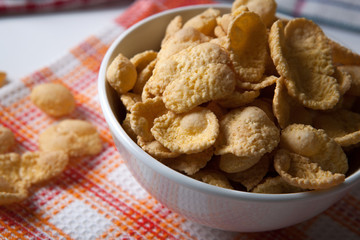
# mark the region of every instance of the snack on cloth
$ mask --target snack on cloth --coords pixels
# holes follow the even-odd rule
[[[67,153],[71,157],[78,157],[90,155],[95,155],[99,153],[102,149],[102,143],[99,134],[94,126],[90,123],[86,121],[82,120],[68,119],[69,120],[64,120],[54,125],[49,127],[42,132],[39,137],[39,146],[40,150],[45,152],[52,151],[57,151],[61,150]]]
[[[75,102],[73,94],[69,90],[69,89],[64,86],[60,84],[52,83],[44,83],[36,86],[32,89],[30,97],[32,102],[39,108],[46,113],[51,116],[55,117],[59,117],[67,115],[71,113],[75,108]]]
[[[6,153],[12,150],[14,147],[16,143],[14,135],[12,131],[8,128],[1,126],[0,127],[0,154]]]
[[[222,14],[216,9],[210,8],[189,19],[179,15],[169,21],[159,49],[149,49],[119,61],[127,67],[118,68],[118,76],[127,76],[127,91],[118,91],[126,113],[121,124],[125,132],[147,153],[168,167],[193,178],[215,186],[256,193],[290,193],[329,188],[342,183],[344,179],[358,168],[351,157],[351,151],[360,145],[360,117],[359,100],[360,92],[359,55],[329,39],[314,22],[301,18],[289,20],[275,17],[276,2],[272,0],[235,0],[230,13]],[[107,72],[112,71],[110,65]]]

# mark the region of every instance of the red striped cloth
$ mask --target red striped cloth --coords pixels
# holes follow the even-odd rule
[[[70,9],[81,8],[93,6],[103,4],[118,2],[118,0],[34,0],[0,0],[0,14],[28,13],[33,12],[56,11]]]
[[[138,0],[102,32],[90,37],[67,53],[58,61],[43,68],[26,77],[20,82],[13,82],[4,88],[0,88],[0,124],[10,128],[15,134],[18,145],[16,151],[20,153],[26,151],[34,151],[38,149],[37,140],[41,131],[59,120],[48,117],[31,103],[29,96],[30,89],[37,84],[45,82],[60,82],[69,88],[74,94],[77,105],[76,111],[71,114],[70,118],[83,119],[89,121],[95,125],[100,133],[104,144],[104,149],[99,155],[92,157],[73,159],[62,174],[43,185],[31,188],[31,196],[23,202],[0,207],[0,239],[200,239],[214,240],[221,239],[295,239],[299,240],[310,239],[360,239],[360,190],[356,189],[323,213],[305,222],[286,228],[274,231],[259,233],[232,233],[209,228],[196,224],[173,212],[162,205],[141,188],[127,169],[121,156],[115,148],[97,99],[97,74],[102,59],[111,42],[128,27],[151,14],[171,8],[192,4],[209,3],[211,0]]]

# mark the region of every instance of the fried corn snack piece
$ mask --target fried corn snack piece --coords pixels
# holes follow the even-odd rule
[[[274,0],[237,0],[233,2],[231,11],[234,12],[240,7],[244,5],[248,7],[249,10],[258,14],[259,15],[266,26],[269,27],[271,26],[275,19],[275,15],[277,7],[276,1]]]
[[[206,108],[207,108],[211,111],[216,115],[217,119],[221,119],[227,112],[227,110],[226,109],[221,107],[218,103],[215,102],[217,101],[211,101],[206,104]]]
[[[221,26],[217,25],[218,26],[215,26],[214,30],[214,34],[216,38],[226,37],[224,36],[228,35],[226,33]]]
[[[143,138],[144,141],[147,142],[152,141],[154,138],[150,130],[153,126],[154,119],[164,114],[168,111],[165,106],[161,97],[157,97],[155,98],[146,100],[145,102],[139,102],[135,104],[132,108],[130,117],[130,121],[131,127],[136,134],[137,135]]]
[[[15,147],[16,143],[16,141],[13,132],[8,128],[1,126],[0,127],[0,154],[6,153],[10,151]]]
[[[298,103],[296,100],[289,96],[282,77],[277,80],[273,100],[273,112],[281,128],[285,128],[289,125],[295,123],[300,123],[308,125],[311,125],[313,120],[313,116],[311,112]]]
[[[70,157],[78,157],[91,155],[95,155],[101,152],[102,148],[102,143],[98,132],[95,126],[88,122],[83,120],[67,119],[68,120],[63,120],[57,124],[49,127],[42,132],[39,137],[39,147],[41,151],[46,152],[57,151],[61,150],[66,152]]]
[[[219,187],[230,189],[233,189],[232,185],[230,183],[227,178],[222,172],[214,170],[205,170],[205,169],[199,171],[190,177],[192,177],[198,180],[208,184],[213,185]]]
[[[5,80],[7,75],[5,72],[0,71],[0,87],[1,87],[5,84]]]
[[[44,83],[36,86],[32,89],[30,97],[32,102],[39,108],[47,114],[54,117],[59,117],[67,115],[71,113],[75,108],[75,102],[74,97],[70,90],[61,84],[51,83]]]
[[[336,78],[339,85],[339,91],[341,96],[342,96],[350,90],[353,81],[353,77],[349,72],[342,68],[342,66],[338,66],[340,67],[336,67],[335,70],[334,77]],[[359,68],[359,84],[360,82],[360,66]]]
[[[340,146],[345,147],[351,146],[356,144],[360,142],[360,114],[343,109],[339,109],[338,111],[327,113],[318,114],[314,119],[314,127],[323,129],[329,137],[335,140]]]
[[[311,21],[301,18],[290,20],[284,29],[281,19],[277,21],[272,25],[269,37],[269,43],[271,56],[279,74],[285,78],[285,84],[290,95],[295,98],[301,103],[308,108],[324,110],[333,108],[338,102],[340,98],[339,87],[336,79],[332,76],[334,73],[334,68],[331,57],[331,49],[325,35],[317,25]]]
[[[147,66],[154,60],[155,60],[157,56],[157,52],[152,50],[146,50],[146,51],[139,53],[130,58],[130,62],[134,65],[138,74]]]
[[[348,94],[356,96],[360,96],[360,66],[349,65],[347,66],[339,66],[338,69],[342,72],[348,73],[350,75],[351,81],[351,86],[347,92]]]
[[[234,18],[229,27],[227,46],[225,48],[229,50],[235,71],[239,76],[239,81],[248,82],[259,82],[261,79],[265,70],[266,60],[268,52],[267,51],[267,31],[265,26],[258,15],[253,12],[244,12]]]
[[[8,153],[4,154],[0,154],[0,205],[10,204],[16,202],[22,201],[27,197],[28,193],[27,190],[31,183],[27,183],[21,179],[20,174],[21,162],[21,158],[19,154],[15,153]]]
[[[181,155],[180,153],[170,151],[168,148],[164,147],[161,143],[154,139],[150,141],[144,141],[144,138],[139,136],[137,139],[137,142],[140,147],[149,154],[155,158],[160,159],[162,162],[163,160],[161,159],[166,159],[175,158]]]
[[[269,119],[264,111],[257,107],[251,106],[235,109],[226,114],[220,122],[220,135],[216,144],[215,154],[220,155],[231,153],[239,157],[262,157],[265,153],[270,152],[277,146],[280,140],[280,131],[270,119]]]
[[[317,163],[324,171],[330,171],[334,173],[338,173],[345,174],[348,169],[348,162],[347,158],[340,145],[330,138],[323,129],[316,129],[309,125],[297,124],[292,124],[282,130],[281,137],[280,146],[285,149],[305,157],[309,158],[311,162]]]
[[[141,102],[141,96],[139,94],[131,93],[133,92],[128,92],[120,95],[120,99],[123,104],[128,112],[131,112],[131,109],[136,103]]]
[[[222,36],[226,36],[228,33],[228,28],[233,18],[233,17],[229,12],[228,14],[224,14],[221,16],[217,17],[216,22],[217,20],[217,25],[221,30],[223,32]]]
[[[221,170],[227,173],[235,173],[243,171],[245,171],[249,169],[259,162],[261,158],[261,156],[251,156],[247,157],[247,156],[240,157],[230,153],[226,154],[224,154],[220,156],[219,167]]]
[[[270,164],[270,160],[268,156],[269,155],[264,155],[257,163],[248,169],[244,171],[233,173],[227,174],[228,179],[232,180],[232,181],[241,183],[242,185],[246,187],[247,191],[250,191],[256,186],[260,183],[267,173],[269,169]]]
[[[36,152],[28,152],[24,153],[21,157],[21,168],[20,173],[22,180],[30,183],[34,184],[45,181],[60,174],[65,168],[69,162],[69,158],[67,154],[63,151],[59,151],[43,152],[38,151]]]
[[[356,53],[344,46],[343,46],[337,42],[334,41],[330,39],[328,39],[332,50],[332,61],[333,61],[335,65],[360,65],[360,55]]]
[[[232,94],[223,99],[220,99],[216,101],[219,105],[225,108],[237,108],[245,105],[254,101],[260,94],[260,92],[256,90],[249,90],[235,89],[232,93]]]
[[[208,36],[214,36],[214,29],[217,23],[216,18],[220,16],[220,11],[216,9],[210,8],[208,8],[208,9],[201,13],[202,14],[197,15],[190,19],[186,22],[185,21],[184,28],[188,27],[192,27],[196,29],[202,33]]]
[[[235,87],[235,75],[231,67],[230,59],[226,51],[217,44],[209,43],[203,43],[191,48],[188,48],[172,57],[176,64],[175,70],[167,73],[171,80],[163,93],[163,99],[166,107],[171,110],[177,113],[186,112],[203,103],[213,100],[224,98],[232,93]]]
[[[136,82],[137,77],[137,73],[136,68],[132,62],[126,57],[122,54],[120,52],[110,64],[107,70],[106,75],[106,79],[111,86],[120,94],[126,93],[127,92],[133,88]]]
[[[294,186],[289,184],[280,176],[275,176],[277,177],[269,177],[265,179],[265,181],[259,184],[254,188],[250,192],[259,193],[273,194],[292,193],[300,192],[304,191],[302,188]]]
[[[157,60],[158,59],[155,59],[151,62],[138,74],[136,82],[132,90],[132,92],[137,94],[141,95],[141,94],[146,83],[149,80],[153,73]]]
[[[192,154],[183,154],[175,158],[167,159],[164,161],[162,161],[164,164],[173,169],[178,171],[183,172],[188,175],[192,175],[199,171],[201,169],[205,167],[208,161],[210,161],[213,155],[214,150],[215,149],[211,147],[201,152]]]
[[[179,15],[177,15],[171,20],[167,26],[165,33],[165,35],[161,43],[161,46],[173,35],[182,28],[183,24],[183,20],[181,16]]]
[[[137,142],[137,135],[133,130],[131,127],[130,119],[131,117],[131,113],[127,113],[124,120],[123,121],[121,125],[124,130],[131,139],[135,142]]]
[[[318,164],[313,162],[308,158],[295,153],[291,153],[285,150],[281,149],[277,151],[274,160],[274,165],[275,169],[284,180],[291,185],[305,189],[325,189],[341,184],[345,179],[345,175],[343,174],[323,170]]]
[[[271,121],[274,122],[276,121],[276,119],[273,113],[272,106],[272,100],[267,98],[258,98],[249,104],[249,106],[254,106],[259,108],[263,110]]]
[[[166,114],[155,119],[153,127],[151,129],[151,133],[153,134],[154,138],[171,151],[185,154],[198,153],[208,148],[214,144],[219,132],[219,124],[215,114],[206,108],[202,107],[197,107],[191,111],[180,114],[176,114],[170,111]]]
[[[237,81],[237,87],[242,88],[240,89],[255,90],[260,90],[267,87],[272,85],[276,83],[277,79],[277,77],[275,76],[263,76],[259,82],[257,83],[245,82]]]

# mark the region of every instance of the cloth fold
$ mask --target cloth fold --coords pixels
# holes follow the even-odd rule
[[[197,239],[201,240],[234,239],[358,239],[360,235],[360,189],[354,190],[333,206],[320,215],[300,224],[279,230],[261,233],[237,233],[221,231],[196,224],[169,210],[147,193],[134,179],[124,164],[123,158],[115,148],[97,99],[97,74],[103,56],[114,39],[131,25],[152,14],[168,9],[191,4],[210,3],[210,0],[138,0],[133,4],[103,31],[90,37],[74,48],[57,61],[39,70],[17,82],[13,82],[0,89],[0,124],[11,129],[15,134],[18,145],[15,151],[20,152],[38,150],[37,138],[41,131],[60,120],[49,117],[38,109],[31,103],[29,95],[31,88],[37,84],[45,82],[59,82],[65,85],[74,93],[77,105],[76,111],[68,117],[90,121],[95,125],[100,133],[104,144],[104,150],[97,156],[77,159],[73,159],[63,173],[45,184],[30,189],[31,196],[23,202],[0,207],[0,239]]]

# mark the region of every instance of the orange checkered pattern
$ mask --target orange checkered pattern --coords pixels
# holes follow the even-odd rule
[[[0,207],[0,239],[209,239],[360,239],[360,190],[354,191],[320,215],[305,222],[294,226],[274,231],[261,233],[240,233],[226,232],[198,225],[167,209],[148,194],[132,177],[115,147],[100,108],[97,98],[97,74],[102,59],[111,42],[128,27],[149,15],[171,8],[192,4],[209,3],[211,0],[139,0],[135,2],[104,31],[87,39],[56,62],[38,71],[18,82],[12,83],[0,90],[0,124],[9,128],[15,133],[18,144],[16,151],[20,153],[26,151],[34,151],[38,149],[37,141],[40,132],[60,119],[51,118],[42,112],[32,104],[29,97],[30,89],[37,84],[45,82],[60,82],[69,88],[75,96],[77,108],[68,118],[84,119],[94,124],[100,133],[104,144],[104,149],[98,156],[73,159],[61,175],[42,185],[32,187],[30,197],[23,202]]]

